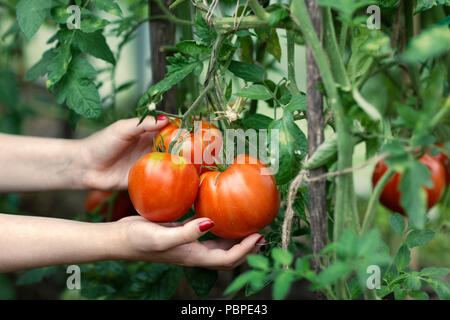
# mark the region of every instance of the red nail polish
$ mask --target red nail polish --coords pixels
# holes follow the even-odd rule
[[[158,115],[157,119],[158,121],[162,121],[166,119],[168,117],[164,115]]]
[[[258,239],[256,243],[259,243],[264,237],[262,234]]]
[[[211,220],[206,220],[208,221],[204,221],[198,224],[200,232],[204,232],[210,229],[214,226],[214,222]]]

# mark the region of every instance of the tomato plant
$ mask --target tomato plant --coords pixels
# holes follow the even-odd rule
[[[117,192],[117,195],[112,191],[91,190],[85,200],[85,209],[90,212],[95,212],[100,215],[103,216],[102,221],[116,221],[127,216],[133,215],[134,211],[129,197],[127,192]]]
[[[173,144],[172,150],[179,150],[178,155],[183,156],[193,163],[200,175],[203,172],[209,171],[208,167],[215,167],[215,161],[220,159],[219,152],[222,146],[222,135],[220,130],[213,124],[204,120],[199,121],[198,128],[194,128],[195,131],[191,133],[180,129],[181,121],[180,119],[170,120],[170,123],[160,131],[156,139],[153,148],[153,152],[158,150],[168,152],[173,140],[180,142]]]
[[[76,131],[101,128],[121,118],[165,115],[173,120],[155,139],[154,152],[142,158],[130,173],[129,195],[139,213],[154,221],[170,221],[187,214],[212,217],[216,224],[210,237],[240,237],[260,229],[268,243],[264,252],[247,257],[248,266],[234,271],[231,285],[216,291],[245,296],[269,294],[276,300],[298,295],[290,286],[297,281],[308,281],[316,299],[405,299],[450,298],[448,281],[449,268],[449,188],[444,190],[442,168],[428,156],[415,157],[440,147],[432,156],[446,163],[448,180],[450,128],[449,68],[449,5],[444,1],[272,0],[224,1],[206,0],[176,1],[148,0],[74,1],[82,10],[80,28],[67,27],[69,0],[52,1],[17,0],[0,3],[0,25],[9,20],[8,30],[2,33],[0,61],[0,130],[19,134],[26,118],[41,115],[56,117]],[[82,267],[87,280],[80,295],[90,298],[123,298],[168,299],[174,296],[184,276],[199,297],[207,297],[219,276],[216,271],[167,265],[122,261],[87,264]],[[28,68],[29,45],[40,41],[48,46],[34,65]],[[261,161],[253,165],[233,165],[235,154],[248,154]],[[151,44],[151,69],[142,50],[135,56],[127,55],[126,47],[147,47]],[[370,266],[380,267],[380,287],[368,288]],[[128,70],[139,70],[130,81],[122,81],[121,64],[135,62]],[[41,279],[55,268],[26,272],[23,277]],[[180,166],[171,163],[162,149],[186,158]],[[16,195],[0,196],[5,208],[17,207]],[[138,35],[149,23],[152,30],[150,40]],[[255,170],[266,165],[274,176],[258,175]],[[212,143],[223,146],[221,152],[208,154]],[[42,39],[43,25],[53,33],[50,39]],[[387,213],[380,204],[403,214]],[[212,132],[222,137],[211,142]],[[152,81],[146,89],[147,77],[150,72]],[[46,93],[46,100],[32,92]],[[195,119],[204,119],[196,129]],[[374,185],[370,176],[375,165]],[[35,102],[43,108],[29,108]]]
[[[442,198],[446,183],[445,170],[440,161],[426,154],[420,158],[420,162],[426,166],[430,172],[430,179],[432,186],[424,188],[427,194],[427,208],[429,209],[435,205]],[[399,184],[402,178],[401,173],[395,173],[386,184],[381,194],[380,201],[383,205],[393,211],[406,215],[405,211],[401,205],[401,193],[399,190]],[[379,161],[375,167],[372,177],[372,184],[375,186],[383,175],[387,172],[388,167],[384,161]]]
[[[199,181],[198,175],[194,166],[183,158],[168,153],[152,152],[138,160],[129,171],[128,184],[128,189],[131,201],[137,212],[148,220],[156,222],[169,222],[174,221],[182,217],[193,204],[198,191]]]
[[[278,212],[280,202],[279,195],[273,175],[263,172],[267,167],[258,160],[248,155],[239,155],[235,159],[233,164],[223,172],[213,171],[205,173],[200,177],[201,181],[198,196],[195,203],[195,209],[197,217],[207,217],[214,221],[215,225],[210,231],[221,238],[241,238],[260,231],[274,220]]]

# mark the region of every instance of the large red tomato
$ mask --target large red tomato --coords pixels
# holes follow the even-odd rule
[[[129,172],[128,181],[128,191],[132,202],[137,212],[148,220],[156,222],[168,222],[176,220],[182,217],[193,204],[197,194],[199,185],[199,177],[194,166],[185,159],[168,153],[152,152],[139,159],[132,167]]]
[[[449,185],[450,183],[450,161],[447,156],[447,155],[442,152],[441,152],[434,156],[432,156],[432,157],[437,160],[444,166],[446,173],[446,184]],[[438,144],[438,146],[442,148],[443,147],[442,144]]]
[[[113,195],[113,191],[109,191],[91,190],[85,200],[85,209],[90,212],[94,211],[102,204],[101,210],[97,213],[104,216],[103,221],[115,221],[119,220],[124,217],[134,214],[134,211],[129,197],[127,192],[119,192],[116,198],[115,198],[111,215],[108,220],[109,205],[106,201]]]
[[[430,172],[430,179],[433,185],[431,188],[427,187],[424,187],[427,193],[427,206],[429,210],[432,207],[440,200],[445,188],[445,170],[441,163],[427,154],[426,154],[420,158],[420,162],[429,168]],[[399,185],[402,175],[399,173],[395,173],[387,183],[380,196],[380,202],[387,208],[393,211],[405,215],[405,212],[400,203],[401,193],[399,190]],[[384,161],[379,161],[376,166],[372,176],[372,183],[374,187],[388,169],[388,167]]]
[[[195,131],[196,132],[188,132],[182,129],[178,140],[181,145],[179,148],[179,153],[176,154],[184,157],[194,164],[199,174],[210,170],[204,166],[216,167],[214,158],[219,159],[219,154],[223,139],[222,135],[219,129],[213,124],[203,120],[201,122],[198,120],[199,124]],[[177,136],[180,129],[181,121],[179,118],[174,120],[170,120],[169,124],[161,130],[155,140],[153,151],[163,151],[168,152],[169,145]]]
[[[215,171],[206,172],[200,178],[200,186],[195,205],[196,217],[208,217],[216,223],[210,232],[220,237],[232,239],[244,237],[261,230],[275,219],[279,209],[280,199],[273,175],[265,165],[258,160],[248,155],[239,155],[234,159],[234,163],[223,172]]]

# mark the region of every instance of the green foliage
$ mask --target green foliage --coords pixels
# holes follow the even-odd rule
[[[418,0],[417,3],[416,9],[415,10],[415,14],[431,9],[432,7],[439,6],[450,6],[450,1],[448,0]]]
[[[407,63],[414,63],[423,62],[430,59],[440,56],[450,50],[450,31],[447,26],[438,26],[440,27],[435,27],[425,30],[416,37],[412,39],[407,49],[401,57],[401,60]]]
[[[60,269],[56,266],[51,266],[49,267],[45,267],[34,269],[33,269],[26,271],[20,275],[16,282],[17,285],[27,285],[37,283],[43,281],[43,279],[54,274]]]
[[[264,69],[256,65],[232,60],[228,68],[229,72],[230,71],[236,76],[246,81],[251,82],[262,82],[264,79]]]
[[[184,269],[184,273],[188,282],[194,290],[198,298],[202,299],[207,297],[217,280],[218,276],[218,272],[215,270],[206,269],[202,268],[189,268],[187,267],[182,269]]]
[[[279,138],[278,146],[273,144],[270,147],[271,153],[270,153],[274,163],[278,163],[278,172],[274,175],[278,185],[285,184],[294,178],[299,172],[302,159],[306,156],[307,150],[307,142],[306,137],[299,127],[295,124],[293,116],[288,112],[284,112],[283,118],[274,121],[269,125],[269,130],[278,130]],[[278,152],[274,149],[278,147]]]
[[[17,5],[17,17],[19,25],[22,31],[25,35],[28,40],[38,31],[45,19],[47,15],[52,4],[52,0],[33,1],[35,0],[21,0]]]

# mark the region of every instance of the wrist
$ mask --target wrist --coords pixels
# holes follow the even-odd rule
[[[69,168],[66,173],[66,176],[68,181],[67,183],[74,189],[91,189],[86,183],[86,176],[89,171],[89,161],[88,156],[86,151],[84,139],[75,139],[73,140],[68,140],[67,147],[69,148],[66,151],[69,156],[68,162],[71,164]]]

